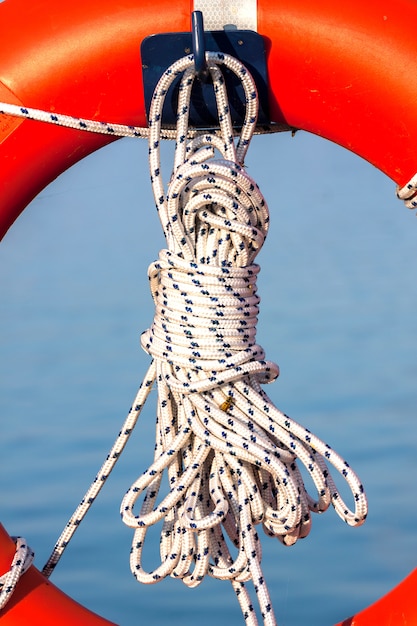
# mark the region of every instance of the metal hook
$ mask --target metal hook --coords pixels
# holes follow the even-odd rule
[[[194,58],[195,69],[198,75],[202,76],[208,72],[208,69],[205,54],[205,41],[204,30],[203,13],[200,11],[192,11],[192,43]]]

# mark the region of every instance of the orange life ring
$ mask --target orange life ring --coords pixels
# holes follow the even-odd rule
[[[330,0],[258,0],[258,30],[266,41],[271,121],[288,128],[303,129],[334,141],[366,159],[403,187],[417,171],[417,110],[412,68],[417,57],[417,42],[412,28],[403,26],[417,22],[417,4],[412,0],[375,0],[337,4]],[[141,126],[146,125],[139,47],[141,40],[153,33],[189,30],[192,2],[185,0],[158,0],[157,9],[143,0],[74,0],[70,4],[49,1],[0,0],[0,101],[81,117]],[[110,142],[114,138],[0,115],[0,238],[34,196],[65,169],[88,154]],[[88,625],[111,624],[85,609],[66,596],[32,567],[21,580],[9,603],[0,616],[2,626],[23,624]],[[414,598],[417,587],[416,569],[409,577],[377,603],[356,616],[343,621],[342,625],[417,623],[417,608]],[[8,571],[14,550],[12,541],[0,525],[0,572]]]
[[[31,566],[21,579],[17,587],[6,606],[0,613],[0,619],[2,626],[20,626],[27,624],[34,626],[72,626],[76,625],[95,626],[112,626],[113,623],[91,612],[72,599],[47,580],[35,567]],[[0,523],[0,573],[8,571],[15,552],[15,543],[9,536]]]

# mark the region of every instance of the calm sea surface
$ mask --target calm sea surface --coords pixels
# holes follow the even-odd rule
[[[263,536],[264,569],[280,626],[330,626],[378,598],[417,565],[417,478],[417,220],[395,197],[394,184],[359,158],[322,140],[300,133],[292,139],[287,135],[257,138],[249,153],[248,172],[256,179],[269,202],[272,222],[270,234],[259,259],[262,269],[259,290],[262,298],[258,337],[269,358],[279,363],[282,376],[268,390],[276,405],[332,445],[359,472],[369,496],[370,514],[365,526],[351,530],[331,511],[314,519],[311,536],[290,548]],[[36,552],[36,565],[43,565],[59,533],[97,471],[124,418],[149,361],[139,346],[139,335],[152,322],[153,310],[145,270],[164,245],[147,180],[146,143],[124,139],[83,161],[45,190],[21,216],[0,247],[0,470],[0,518],[10,533],[24,535]],[[137,585],[129,571],[130,530],[119,521],[119,503],[125,491],[151,460],[154,442],[154,411],[148,406],[123,457],[53,575],[53,581],[82,603],[124,626],[142,624],[179,626],[244,625],[238,605],[229,583],[206,580],[198,589],[188,590],[179,581],[167,580],[150,587]],[[145,562],[151,569],[159,538],[153,536]]]

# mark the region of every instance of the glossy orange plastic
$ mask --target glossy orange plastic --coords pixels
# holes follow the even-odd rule
[[[4,609],[0,613],[0,626],[114,626],[114,624],[91,612],[62,592],[45,578],[35,567],[31,566],[29,570],[22,576],[15,591]],[[15,544],[0,523],[0,575],[8,571],[15,552]]]
[[[415,626],[417,623],[417,604],[416,600],[417,580],[417,568],[397,586],[377,602],[359,613],[345,620],[336,626]]]
[[[324,137],[356,153],[376,166],[402,187],[417,172],[417,88],[416,84],[417,42],[414,26],[417,22],[417,3],[413,0],[351,0],[347,2],[323,0],[258,0],[258,32],[264,37],[267,49],[271,121],[283,129],[302,129]],[[0,100],[53,112],[110,122],[146,126],[139,43],[153,33],[189,30],[193,0],[159,0],[155,3],[142,0],[77,0],[61,3],[50,0],[4,0],[0,5]],[[110,142],[113,138],[0,115],[0,239],[36,194],[64,170],[88,154]],[[110,624],[69,599],[32,567],[22,578],[12,599],[0,616],[1,626],[49,624],[56,626]],[[374,605],[343,622],[343,626],[398,626],[417,623],[417,569],[397,587]],[[0,572],[8,570],[14,550],[13,543],[0,526]]]
[[[272,122],[289,127],[303,129],[327,138],[358,154],[375,165],[400,185],[404,185],[417,171],[417,113],[414,71],[417,55],[417,40],[411,24],[417,23],[417,4],[412,0],[374,0],[337,3],[331,0],[258,0],[258,30],[265,39],[268,51],[269,91]],[[139,46],[143,38],[151,33],[190,30],[191,0],[158,0],[158,4],[137,0],[76,0],[60,3],[49,0],[7,0],[0,3],[0,99],[50,111],[112,122],[146,125]],[[34,196],[69,165],[112,140],[106,137],[1,116],[0,129],[0,238]]]

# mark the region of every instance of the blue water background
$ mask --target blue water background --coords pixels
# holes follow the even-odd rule
[[[271,232],[258,261],[263,266],[258,288],[262,298],[258,337],[269,358],[279,363],[282,375],[268,390],[276,405],[331,444],[359,472],[369,496],[370,514],[364,527],[348,528],[332,511],[314,519],[311,536],[290,548],[263,536],[264,570],[280,626],[328,626],[354,613],[387,591],[417,565],[416,499],[417,439],[417,220],[395,197],[394,184],[374,168],[349,152],[306,133],[256,138],[248,157],[248,172],[258,181],[271,207]],[[145,270],[164,245],[148,182],[146,142],[123,139],[79,163],[40,194],[8,233],[0,249],[0,404],[1,426],[0,518],[10,533],[24,535],[36,552],[36,563],[41,568],[61,530],[95,474],[115,437],[150,360],[139,347],[139,334],[152,322],[153,310]],[[190,590],[171,578],[151,587],[136,584],[128,566],[131,531],[120,522],[119,505],[124,492],[149,463],[153,452],[154,416],[152,404],[145,411],[123,457],[53,575],[53,581],[82,603],[124,626],[136,624],[181,626],[244,623],[230,584],[206,579],[198,589]],[[158,538],[154,535],[145,564],[156,564]]]

